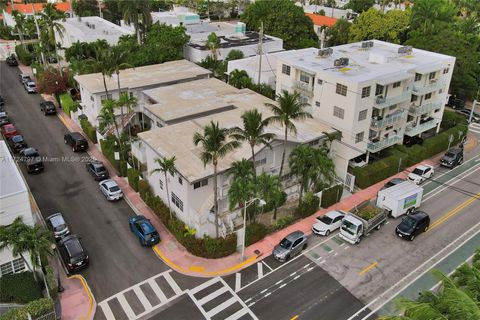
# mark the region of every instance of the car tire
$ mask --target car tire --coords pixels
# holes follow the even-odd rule
[[[67,144],[68,143],[66,139],[64,139],[64,143]]]
[[[330,230],[327,230],[325,234],[325,236],[329,236],[330,234]]]
[[[411,241],[413,241],[415,239],[415,235],[411,235],[409,239]]]
[[[302,248],[302,250],[305,250],[307,248],[308,244],[306,243],[305,243]]]

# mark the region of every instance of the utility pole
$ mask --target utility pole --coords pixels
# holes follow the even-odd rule
[[[98,1],[99,14],[100,18],[103,18],[103,14],[101,9],[102,3],[102,1]]]
[[[31,3],[33,14],[34,21],[36,28],[36,29],[38,36],[40,49],[41,57],[42,62],[45,67],[46,63],[45,57],[43,51],[41,37],[40,29],[38,23],[36,16],[36,13],[35,8],[33,3]]]
[[[260,85],[262,68],[262,64],[263,46],[263,22],[262,20],[259,32],[259,42],[258,47],[259,61],[258,80],[257,84]]]

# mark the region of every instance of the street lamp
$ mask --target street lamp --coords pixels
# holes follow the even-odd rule
[[[244,206],[244,217],[243,226],[244,224],[243,232],[242,251],[241,257],[243,261],[245,258],[245,248],[246,242],[245,244],[246,238],[246,213],[247,207],[253,203],[258,200],[259,201],[259,205],[263,207],[266,203],[263,199],[258,198],[254,198],[247,201]]]

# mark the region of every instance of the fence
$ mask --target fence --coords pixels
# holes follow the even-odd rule
[[[52,311],[48,313],[38,317],[31,317],[28,313],[28,320],[56,320],[57,318],[55,310],[52,310]]]
[[[349,190],[351,192],[353,192],[355,183],[355,177],[354,175],[342,170],[338,170],[339,175],[336,176],[336,180],[345,186],[345,188]]]

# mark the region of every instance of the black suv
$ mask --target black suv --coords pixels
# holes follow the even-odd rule
[[[447,105],[454,109],[463,109],[465,106],[465,101],[462,99],[455,96],[450,96],[448,100],[448,104]]]
[[[446,167],[450,168],[454,168],[455,166],[460,165],[463,161],[463,149],[459,148],[453,148],[449,150],[448,150],[440,161],[440,165]]]
[[[422,232],[426,232],[430,225],[430,217],[425,212],[421,211],[417,211],[403,218],[402,222],[396,227],[396,233],[399,237],[407,239],[411,241],[418,235]]]
[[[17,135],[14,136],[8,139],[8,144],[9,142],[10,147],[14,153],[17,153],[24,149],[28,147],[28,146],[24,139],[22,135],[17,134]]]
[[[64,142],[72,147],[72,150],[75,152],[80,151],[84,151],[88,149],[88,143],[87,141],[80,133],[76,132],[72,132],[64,135]]]
[[[53,115],[57,113],[57,111],[55,105],[50,101],[45,101],[40,103],[40,110],[44,113],[45,117],[47,115]]]
[[[421,137],[415,136],[412,137],[406,136],[404,138],[403,144],[408,147],[410,147],[414,145],[422,145],[424,140]]]
[[[87,252],[83,248],[81,244],[80,239],[75,235],[69,235],[59,240],[58,247],[59,253],[66,268],[68,274],[78,271],[85,268],[89,265],[89,258]]]
[[[6,63],[10,66],[18,66],[18,62],[14,54],[11,55],[6,58]]]
[[[86,164],[87,169],[92,175],[96,181],[100,181],[105,180],[109,178],[109,174],[102,162],[98,161],[91,161]]]
[[[22,162],[24,162],[28,173],[33,173],[40,172],[44,170],[44,166],[41,158],[38,152],[35,148],[30,147],[20,151],[20,154],[22,158]]]

